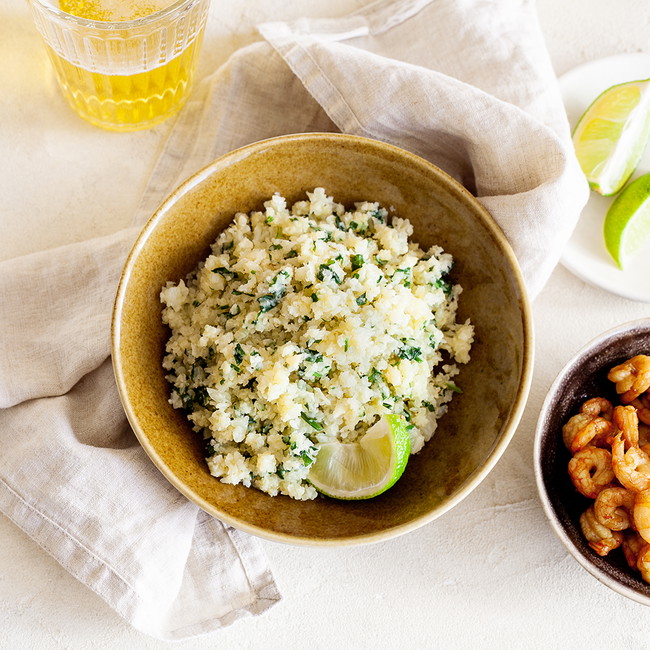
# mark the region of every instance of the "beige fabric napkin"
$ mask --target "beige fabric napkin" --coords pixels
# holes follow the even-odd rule
[[[222,153],[256,140],[289,132],[339,130],[389,141],[411,150],[441,166],[479,196],[511,240],[532,295],[540,290],[555,264],[586,199],[586,188],[572,153],[566,120],[531,0],[382,0],[341,20],[302,20],[292,24],[273,23],[260,27],[265,40],[240,51],[203,83],[178,119],[158,161],[131,231],[0,264],[0,445],[0,508],[72,573],[138,629],[163,639],[179,639],[215,630],[243,616],[261,614],[280,598],[259,542],[205,515],[168,485],[141,450],[121,410],[109,358],[110,313],[121,266],[141,224],[180,181]]]
[[[280,598],[258,540],[224,525],[198,509],[167,483],[142,451],[122,411],[110,359],[110,315],[120,271],[138,229],[133,229],[110,236],[0,263],[0,437],[0,509],[77,578],[88,586],[139,630],[162,639],[180,639],[216,629],[248,614],[260,614]]]
[[[257,43],[235,54],[213,77],[207,96],[186,111],[177,125],[154,175],[158,193],[166,194],[200,166],[230,150],[259,139],[294,132],[336,130],[386,141],[407,149],[435,163],[466,186],[487,207],[508,238],[518,258],[531,296],[537,296],[557,263],[588,196],[588,186],[574,156],[566,115],[532,0],[381,0],[343,19],[302,19],[291,24],[273,22],[259,27],[267,43]],[[143,202],[142,215],[156,208],[152,200]]]

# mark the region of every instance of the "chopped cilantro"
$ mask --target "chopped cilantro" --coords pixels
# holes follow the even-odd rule
[[[326,277],[330,277],[337,285],[341,284],[342,280],[332,268],[329,264],[321,264],[317,273],[317,277],[319,280],[324,281]]]
[[[290,276],[287,271],[283,270],[278,273],[269,286],[270,293],[256,298],[260,305],[260,311],[263,313],[267,312],[278,305],[281,300],[286,294],[286,285],[282,282],[281,278]]]
[[[418,362],[422,362],[421,355],[422,353],[421,348],[414,346],[410,346],[406,345],[397,351],[397,355],[400,359],[413,360]]]
[[[446,296],[450,296],[453,290],[453,286],[443,278],[439,278],[433,285],[435,288],[440,288]]]
[[[310,417],[304,410],[301,414],[301,418],[308,424],[317,431],[321,431],[323,428],[322,424],[313,418]]]
[[[209,404],[210,399],[209,395],[205,386],[199,386],[194,389],[194,401],[200,405],[200,406],[205,407]]]
[[[454,392],[459,393],[463,393],[462,389],[457,386],[452,382],[446,382],[445,385],[446,388],[453,391]]]
[[[224,267],[218,267],[212,270],[213,273],[221,274],[225,278],[236,279],[239,277],[237,273],[228,269]]]
[[[319,362],[323,360],[323,354],[317,351],[309,349],[305,349],[306,360],[310,362],[315,363]]]

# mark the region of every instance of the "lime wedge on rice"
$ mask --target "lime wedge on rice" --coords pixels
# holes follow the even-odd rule
[[[333,442],[322,444],[308,477],[309,482],[320,492],[327,496],[339,499],[368,499],[376,496],[391,488],[401,476],[407,464],[410,452],[410,439],[404,418],[398,415],[392,414],[384,417],[370,428],[359,441],[352,443]]]
[[[650,173],[639,177],[626,186],[611,204],[605,217],[603,234],[607,249],[621,269],[638,251],[650,236]]]
[[[573,141],[577,157],[591,188],[602,195],[608,196],[617,193],[630,177],[643,154],[650,132],[650,79],[619,84],[611,87],[598,96],[581,117],[573,131]]]

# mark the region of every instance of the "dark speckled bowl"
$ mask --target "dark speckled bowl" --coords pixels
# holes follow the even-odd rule
[[[532,367],[532,331],[528,303],[519,268],[505,237],[482,205],[452,178],[417,156],[382,142],[340,134],[305,134],[269,139],[230,153],[196,174],[171,195],[147,224],[126,263],[115,305],[113,324],[113,359],[118,385],[126,413],[141,444],[164,476],[188,498],[226,523],[275,541],[320,545],[354,544],[378,541],[412,530],[438,517],[468,495],[495,465],[514,433],[528,394]],[[462,368],[458,380],[464,391],[454,399],[434,438],[408,464],[404,475],[394,487],[373,500],[350,502],[321,498],[303,503],[283,496],[271,497],[257,490],[221,483],[209,474],[198,437],[192,432],[186,419],[168,404],[169,390],[161,364],[167,333],[161,321],[160,289],[166,281],[182,279],[209,251],[210,244],[238,211],[258,210],[274,192],[281,192],[291,204],[318,185],[346,205],[365,199],[377,200],[412,221],[415,241],[427,248],[436,242],[455,257],[454,280],[462,284],[459,318],[470,318],[477,332],[469,363]]]
[[[642,604],[650,605],[650,585],[642,580],[639,573],[630,569],[620,549],[616,549],[605,557],[600,557],[589,547],[580,530],[579,517],[593,501],[582,496],[575,489],[568,475],[567,469],[570,453],[563,444],[561,430],[563,425],[579,408],[585,400],[595,396],[603,396],[618,404],[613,384],[606,378],[610,368],[637,354],[650,354],[650,318],[621,325],[601,335],[582,349],[570,360],[551,386],[542,408],[537,426],[534,452],[536,481],[544,508],[554,530],[576,560],[597,579],[617,592]]]

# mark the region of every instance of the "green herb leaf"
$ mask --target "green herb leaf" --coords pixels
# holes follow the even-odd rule
[[[239,278],[238,273],[224,267],[218,267],[212,270],[213,273],[221,274],[225,278],[235,279]]]
[[[450,296],[453,290],[453,285],[448,282],[444,278],[440,278],[432,285],[436,288],[440,288],[446,296]]]
[[[263,313],[267,312],[278,305],[281,300],[286,294],[286,285],[282,283],[282,278],[289,278],[289,273],[285,270],[278,273],[269,286],[270,293],[256,298],[260,305],[260,311]]]
[[[373,217],[381,223],[383,224],[385,221],[384,215],[382,211],[381,210],[377,210],[372,212],[371,213],[372,218]]]
[[[323,428],[322,424],[313,418],[310,417],[306,412],[302,412],[301,417],[304,421],[317,431],[321,431]]]
[[[324,281],[326,277],[330,278],[338,285],[342,284],[342,280],[332,268],[327,264],[321,264],[317,273],[317,277],[319,280]]]
[[[418,362],[422,362],[421,355],[422,353],[421,348],[414,346],[408,346],[408,345],[401,348],[397,351],[397,355],[400,359],[413,360]]]
[[[323,354],[318,351],[309,349],[305,349],[304,352],[306,356],[306,360],[313,363],[321,362],[323,359]]]
[[[352,270],[356,270],[360,268],[364,265],[365,261],[363,256],[360,254],[356,254],[351,257],[351,260]]]
[[[209,405],[210,399],[209,395],[205,386],[199,386],[194,389],[194,401],[200,405],[200,406],[205,407]]]
[[[275,294],[268,294],[260,296],[256,299],[260,305],[260,310],[262,313],[266,313],[279,304],[281,297]]]

